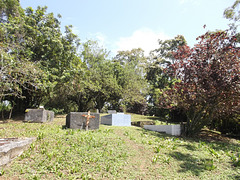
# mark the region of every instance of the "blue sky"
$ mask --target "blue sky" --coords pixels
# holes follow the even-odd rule
[[[53,12],[55,15],[60,14],[62,15],[61,22],[63,27],[66,25],[73,25],[73,30],[80,38],[82,42],[89,40],[98,40],[100,45],[112,52],[114,56],[118,50],[129,50],[140,47],[145,50],[147,55],[149,51],[158,47],[158,39],[166,40],[167,39],[173,38],[179,34],[184,35],[189,45],[192,46],[197,43],[196,37],[203,34],[208,30],[213,31],[217,29],[228,29],[229,20],[224,19],[223,14],[224,10],[233,4],[235,0],[20,0],[21,6],[24,8],[30,6],[34,9],[36,9],[38,5],[48,7],[48,12]],[[206,23],[206,29],[202,28]]]

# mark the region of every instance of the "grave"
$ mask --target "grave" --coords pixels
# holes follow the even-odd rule
[[[155,122],[153,121],[134,121],[136,122],[131,122],[131,125],[141,127],[143,128],[145,124],[146,125],[155,125]]]
[[[110,114],[117,114],[117,111],[115,110],[108,110],[107,113]]]
[[[28,148],[28,145],[32,143],[35,139],[36,138],[26,138],[22,139],[16,138],[2,138],[4,139],[0,139],[0,166],[6,165],[8,163],[14,159],[22,154],[24,150]]]
[[[111,114],[104,116],[101,117],[101,124],[116,126],[131,126],[131,115],[127,115],[123,113],[119,113],[115,114]]]
[[[67,115],[66,120],[66,126],[67,128],[76,129],[87,129],[85,130],[91,129],[91,130],[95,129],[99,129],[100,118],[100,114],[98,113],[90,113],[90,111],[88,112],[71,112]]]
[[[164,132],[164,133],[176,136],[180,136],[181,134],[181,125],[144,125],[144,129],[145,129],[158,132]]]
[[[25,121],[29,122],[38,123],[50,122],[53,121],[54,117],[54,113],[55,112],[46,110],[43,108],[39,109],[27,109],[25,115]]]

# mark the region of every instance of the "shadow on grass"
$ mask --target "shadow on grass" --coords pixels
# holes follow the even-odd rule
[[[169,137],[167,138],[175,137],[170,135],[169,135],[165,133],[157,132],[148,130],[141,128],[137,129],[137,130],[142,132],[144,134],[149,134],[153,136],[155,136],[161,138],[166,138]]]
[[[177,138],[183,141],[190,143],[198,143],[202,145],[200,146],[206,146],[218,151],[221,150],[226,152],[227,151],[235,151],[239,152],[240,150],[240,148],[239,143],[234,143],[230,141],[228,142],[219,140],[213,141],[212,142],[207,139],[197,137],[176,136],[169,135],[164,133],[147,130],[142,128],[138,130],[143,132],[141,133],[147,133],[152,135],[153,136],[161,138]],[[183,145],[188,149],[194,151],[196,150],[196,147],[191,145]]]
[[[183,162],[180,165],[181,169],[178,171],[182,173],[189,171],[191,171],[194,175],[199,176],[202,172],[206,171],[206,168],[204,163],[202,163],[210,160],[208,159],[198,159],[194,157],[190,154],[184,154],[181,152],[172,152],[168,155],[175,159]]]

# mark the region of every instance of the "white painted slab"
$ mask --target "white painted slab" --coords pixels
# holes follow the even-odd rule
[[[101,124],[116,126],[131,126],[131,115],[129,115],[121,113],[116,113],[118,114],[111,114],[104,116],[101,117]]]
[[[179,125],[144,125],[144,129],[145,129],[158,132],[164,132],[164,133],[176,136],[180,136],[181,134],[181,126]]]

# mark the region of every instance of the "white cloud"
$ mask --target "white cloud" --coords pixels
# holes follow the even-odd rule
[[[107,38],[103,33],[99,32],[96,33],[92,34],[91,33],[91,38],[92,36],[94,40],[95,39],[98,41],[99,45],[103,46],[104,48],[106,46],[107,42]]]
[[[141,48],[145,51],[145,55],[148,55],[150,51],[154,50],[154,49],[158,48],[158,41],[159,39],[163,40],[170,39],[170,37],[163,32],[156,32],[148,28],[141,28],[143,29],[136,30],[131,36],[127,37],[122,37],[115,43],[116,49],[112,51],[114,52],[112,53],[117,53],[117,51],[127,50],[131,50],[134,48]]]

